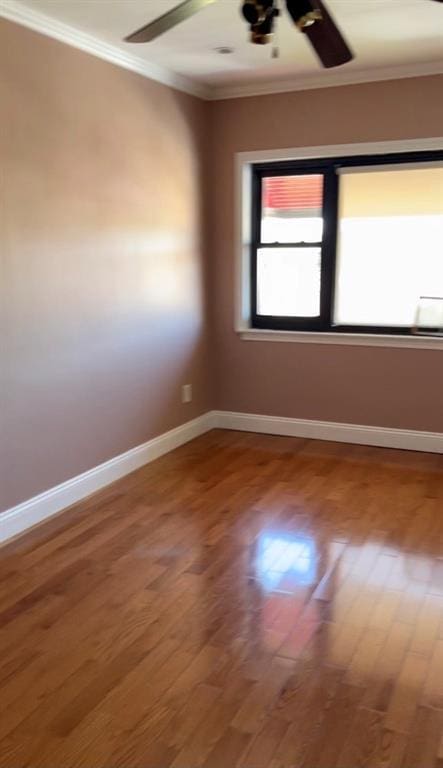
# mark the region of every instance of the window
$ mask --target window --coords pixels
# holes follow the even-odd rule
[[[251,325],[256,328],[268,329],[393,334],[408,334],[420,324],[420,318],[428,318],[421,331],[429,334],[443,329],[443,152],[327,159],[252,165],[251,282]]]

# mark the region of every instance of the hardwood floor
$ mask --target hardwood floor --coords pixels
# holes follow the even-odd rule
[[[140,470],[0,550],[0,768],[378,768],[443,768],[443,456],[431,455],[215,430]]]

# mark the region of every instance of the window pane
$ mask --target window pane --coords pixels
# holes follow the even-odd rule
[[[339,223],[339,236],[334,321],[338,324],[412,327],[416,318],[420,296],[443,296],[443,168],[427,168],[423,169],[403,169],[384,171],[364,171],[342,175],[340,180]]]
[[[262,205],[261,242],[271,243],[276,242],[320,242],[322,238],[323,223],[322,214],[323,192],[323,178],[322,174],[308,175],[266,177],[262,178]]]
[[[318,317],[320,313],[320,278],[321,252],[320,248],[305,248],[269,248],[259,249],[257,253],[257,315],[264,315],[310,317]]]

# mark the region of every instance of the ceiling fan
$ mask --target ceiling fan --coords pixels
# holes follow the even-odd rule
[[[305,34],[324,67],[330,68],[339,66],[353,59],[354,55],[334,21],[323,0],[285,0],[287,10],[296,27]],[[185,0],[178,5],[148,24],[126,37],[124,41],[132,43],[144,43],[152,40],[193,15],[206,6],[216,2],[216,0]],[[279,0],[242,0],[241,13],[250,26],[251,42],[262,45],[271,42],[273,33],[275,19],[280,15]],[[441,3],[443,0],[435,0]]]

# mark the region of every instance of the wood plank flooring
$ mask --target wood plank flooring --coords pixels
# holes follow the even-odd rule
[[[389,768],[443,768],[443,456],[214,430],[142,469],[0,549],[0,768]]]

